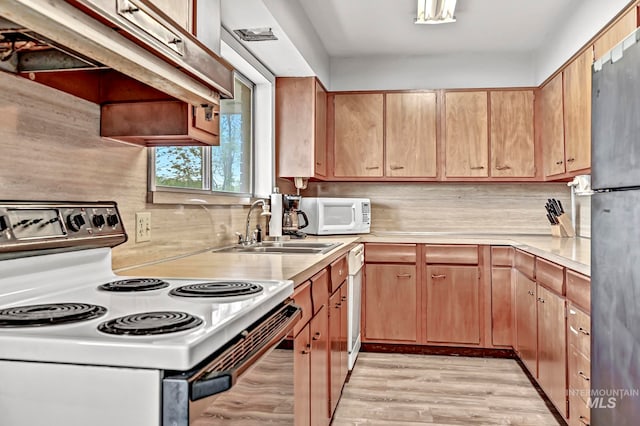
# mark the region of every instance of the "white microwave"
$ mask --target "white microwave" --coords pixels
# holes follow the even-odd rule
[[[329,235],[369,233],[371,221],[371,204],[369,198],[336,198],[314,197],[302,197],[300,208],[306,215],[308,219],[308,226],[304,228],[304,232],[313,235]]]

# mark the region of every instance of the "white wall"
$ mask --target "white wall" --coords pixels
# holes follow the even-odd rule
[[[496,56],[488,56],[483,54],[472,53],[464,54],[429,56],[396,57],[331,58],[331,91],[360,90],[387,90],[492,87],[533,86],[535,79],[533,61],[531,55],[518,53]]]
[[[624,8],[629,4],[629,0],[582,0],[572,16],[547,37],[542,47],[535,56],[535,81],[537,86],[545,80],[572,56]]]

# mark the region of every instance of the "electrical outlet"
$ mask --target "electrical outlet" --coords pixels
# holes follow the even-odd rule
[[[151,212],[136,212],[136,243],[151,241]]]

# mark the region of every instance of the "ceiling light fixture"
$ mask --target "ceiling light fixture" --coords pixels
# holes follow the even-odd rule
[[[456,0],[417,0],[417,18],[414,24],[433,24],[452,23],[457,21],[454,15]]]

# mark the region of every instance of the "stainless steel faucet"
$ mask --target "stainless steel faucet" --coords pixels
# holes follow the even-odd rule
[[[262,205],[262,210],[260,216],[271,216],[270,207],[268,203],[263,199],[259,199],[254,202],[251,205],[247,215],[245,235],[243,240],[242,234],[236,233],[239,238],[239,244],[248,245],[252,244],[253,240],[250,235],[250,222],[251,214],[254,208],[259,205]]]

